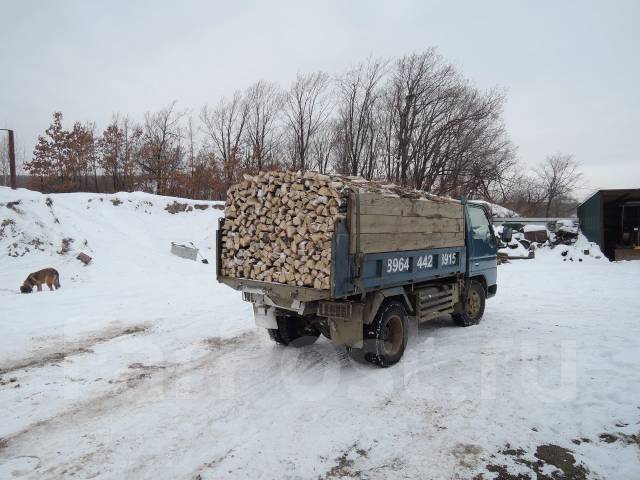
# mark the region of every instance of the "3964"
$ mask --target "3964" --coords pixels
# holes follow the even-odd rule
[[[391,273],[408,271],[410,268],[410,257],[395,257],[387,260],[387,272],[391,272]]]

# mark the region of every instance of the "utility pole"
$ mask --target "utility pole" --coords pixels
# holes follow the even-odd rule
[[[14,134],[13,130],[9,129],[0,129],[8,132],[8,149],[10,168],[10,182],[11,188],[15,190],[17,187],[17,181],[16,170],[15,157]]]

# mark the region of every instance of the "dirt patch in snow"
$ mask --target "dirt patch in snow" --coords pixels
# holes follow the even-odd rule
[[[478,459],[483,450],[481,446],[473,444],[467,444],[459,443],[453,448],[452,453],[453,455],[461,466],[465,468],[472,468],[477,465]]]
[[[58,363],[71,356],[83,354],[92,352],[91,347],[97,344],[106,342],[122,336],[133,335],[147,331],[150,327],[147,325],[136,325],[124,329],[110,330],[104,333],[77,342],[73,348],[66,348],[61,351],[57,351],[38,356],[31,357],[8,365],[0,366],[0,375],[4,375],[8,373],[24,369],[42,367],[46,365]]]
[[[182,203],[175,201],[171,204],[167,204],[165,208],[165,210],[172,214],[174,214],[182,212],[189,212],[193,210],[193,207],[187,203]]]
[[[22,215],[25,213],[17,206],[21,204],[21,200],[19,200],[15,201],[7,202],[5,206],[9,209],[14,211],[15,212],[20,215]]]
[[[377,465],[371,465],[370,449],[363,449],[357,441],[337,456],[333,459],[331,467],[323,474],[319,475],[318,480],[324,480],[346,478],[364,479],[373,477],[390,478],[398,477],[397,472],[405,467],[404,461],[397,457],[393,457],[384,463]],[[325,456],[320,459],[326,460]]]
[[[538,445],[532,459],[523,448],[512,448],[508,443],[504,449],[498,452],[503,459],[513,462],[530,471],[523,473],[512,473],[509,469],[506,462],[500,462],[497,455],[492,455],[494,461],[486,465],[486,470],[494,475],[490,477],[499,480],[527,480],[533,478],[540,480],[585,480],[589,478],[590,471],[581,462],[577,461],[572,450],[553,444]],[[484,472],[474,476],[474,480],[482,480],[486,479]]]
[[[3,239],[6,235],[7,237],[6,231],[11,231],[12,234],[16,233],[15,232],[15,221],[12,219],[4,219],[0,224],[0,239]]]
[[[541,462],[554,466],[560,470],[565,478],[579,480],[587,478],[588,471],[585,466],[577,462],[572,452],[565,448],[551,444],[538,446],[535,455]],[[538,478],[543,478],[540,471],[537,471],[534,466],[534,470],[538,474]]]
[[[334,465],[323,475],[318,476],[322,480],[336,478],[363,478],[363,472],[355,467],[356,461],[360,458],[368,458],[368,452],[358,446],[358,443],[356,442],[334,459]]]
[[[210,337],[204,340],[204,342],[209,349],[213,351],[219,351],[223,349],[230,348],[234,348],[239,346],[249,341],[254,340],[256,335],[254,331],[248,331],[233,337]]]
[[[620,442],[626,445],[634,445],[640,448],[640,433],[636,434],[627,434],[620,432],[613,433],[601,433],[599,436],[600,440],[606,443],[613,443]]]
[[[74,241],[74,239],[69,237],[65,238],[63,238],[61,242],[60,250],[56,252],[61,255],[66,255],[71,249],[71,245]]]

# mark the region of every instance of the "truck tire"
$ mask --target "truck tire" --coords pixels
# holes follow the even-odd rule
[[[302,317],[293,315],[280,315],[276,317],[278,329],[268,329],[270,338],[277,343],[285,346],[302,347],[313,344],[318,338],[320,333],[316,328],[305,321]]]
[[[465,290],[461,303],[457,305],[457,311],[452,314],[453,321],[456,325],[464,327],[475,325],[479,323],[484,313],[486,296],[483,286],[478,281],[471,280]]]
[[[409,327],[405,307],[401,302],[391,301],[382,304],[371,325],[364,325],[363,337],[364,343],[363,349],[349,348],[349,353],[354,359],[359,361],[363,359],[367,362],[383,367],[387,367],[395,364],[402,358],[407,342]]]

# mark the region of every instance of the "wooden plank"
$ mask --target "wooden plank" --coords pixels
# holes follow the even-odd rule
[[[464,246],[464,232],[452,233],[404,233],[401,235],[391,235],[387,233],[379,234],[361,234],[360,243],[360,248],[363,253],[375,253],[425,249]]]
[[[360,220],[361,234],[376,233],[455,233],[463,231],[463,218],[458,219],[435,217],[405,217],[385,215],[361,215]]]
[[[360,193],[360,215],[386,215],[410,217],[423,216],[435,218],[435,217],[448,218],[463,218],[463,205],[456,201],[439,201],[424,199],[414,199],[395,197],[374,193]]]

